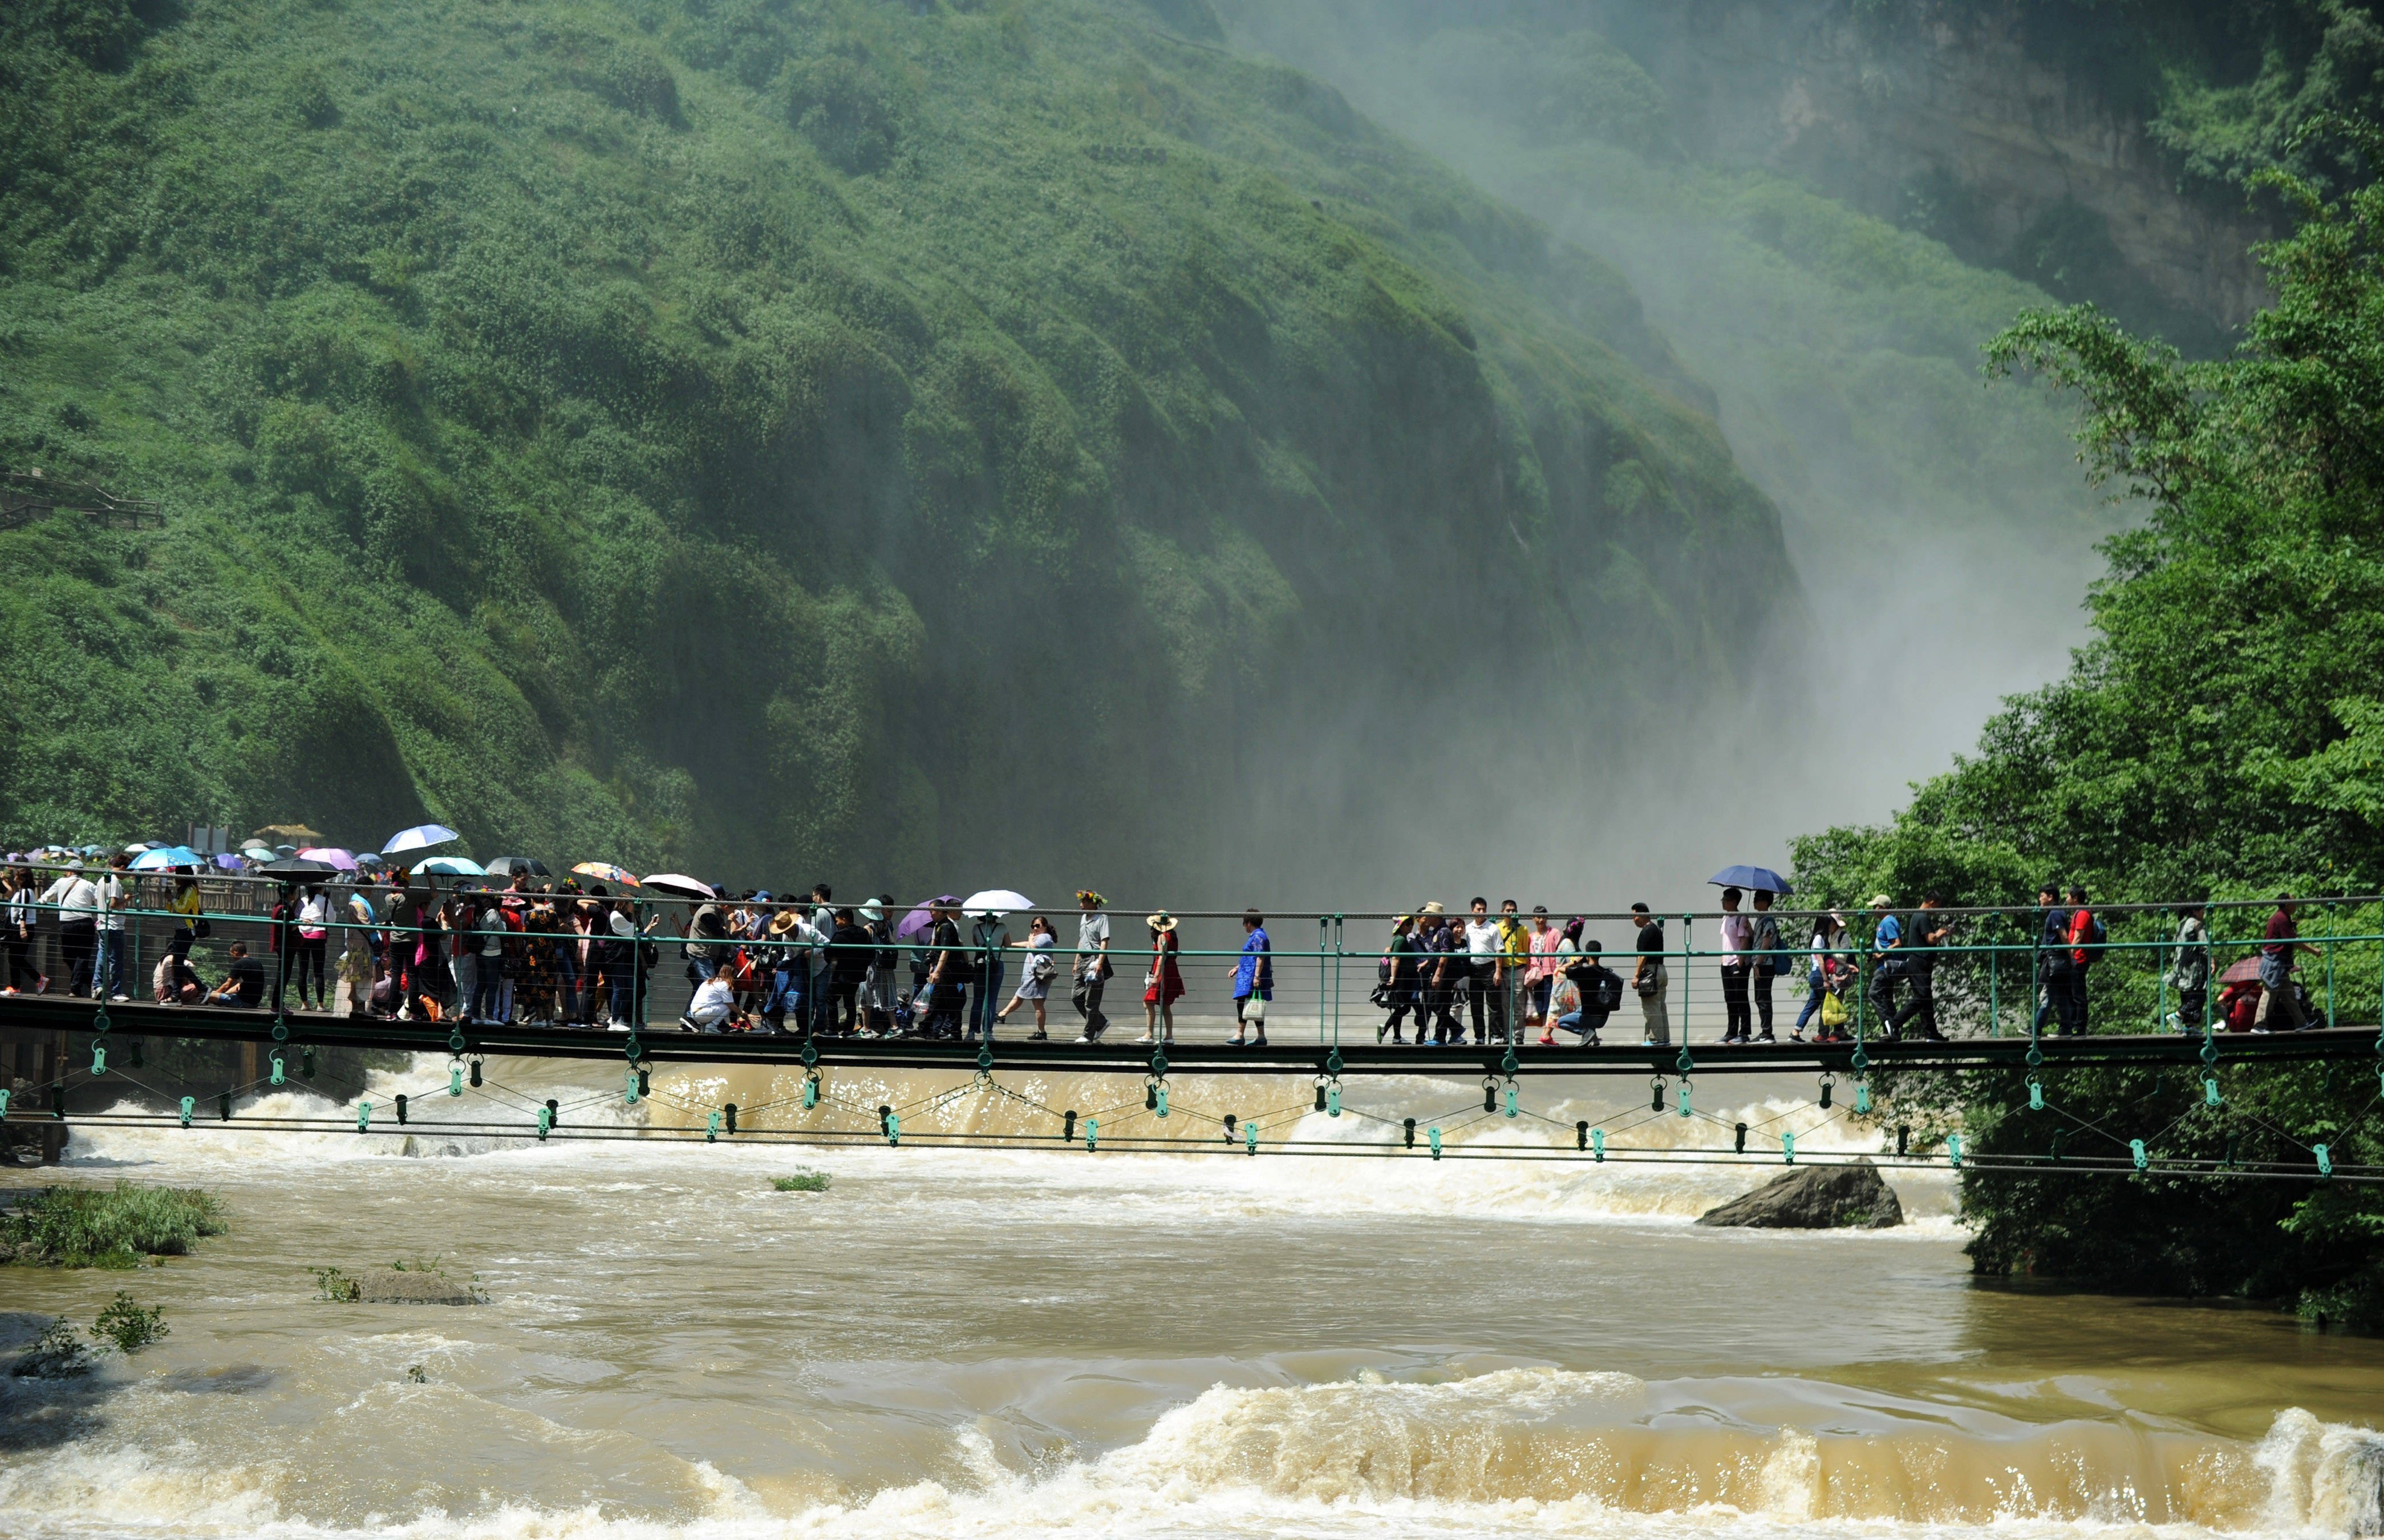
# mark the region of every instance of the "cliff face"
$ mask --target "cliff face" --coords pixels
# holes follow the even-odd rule
[[[1940,237],[1966,259],[2008,268],[2058,294],[2128,307],[2175,334],[2190,318],[2231,330],[2264,302],[2266,291],[2248,248],[2268,231],[2236,201],[2181,189],[2179,156],[2155,140],[2142,113],[2113,102],[2101,86],[2043,56],[2043,18],[2018,0],[1688,0],[1666,6],[1604,0],[1596,21],[1666,87],[1679,142],[1699,157],[1759,163],[1800,177],[1861,208]]]

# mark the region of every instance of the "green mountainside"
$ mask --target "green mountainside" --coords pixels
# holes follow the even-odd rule
[[[1347,821],[1420,815],[1472,747],[1527,733],[1587,764],[1638,710],[1631,676],[1578,723],[1546,724],[1545,689],[1632,639],[1670,689],[1731,689],[1760,640],[1797,623],[1772,506],[1736,473],[1707,405],[1613,268],[1478,193],[1299,72],[1232,56],[1201,0],[35,0],[0,20],[0,459],[162,503],[164,533],[98,533],[68,515],[0,535],[9,660],[0,684],[0,841],[152,834],[190,822],[300,821],[360,843],[427,815],[463,829],[473,851],[672,865],[769,884],[834,873],[901,889],[963,877],[1185,883],[1334,850]]]

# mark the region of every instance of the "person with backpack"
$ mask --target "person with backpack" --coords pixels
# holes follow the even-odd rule
[[[874,944],[853,908],[846,907],[834,910],[829,942],[827,1030],[840,1036],[858,1036],[867,1031],[859,995],[875,954]],[[987,1035],[989,1041],[992,1030],[988,1023]]]
[[[1621,1004],[1624,986],[1620,975],[1602,964],[1602,943],[1593,938],[1583,943],[1581,951],[1570,960],[1562,974],[1563,985],[1570,987],[1572,1009],[1552,1016],[1551,1027],[1581,1035],[1581,1047],[1599,1046],[1599,1032]]]
[[[1429,961],[1421,966],[1427,1006],[1432,1014],[1432,1040],[1440,1047],[1462,1044],[1463,1029],[1457,1013],[1461,994],[1467,984],[1470,969],[1470,952],[1465,931],[1445,913],[1437,901],[1426,903],[1422,913],[1428,926],[1422,939]]]
[[[2072,885],[2067,893],[2071,908],[2067,938],[2070,970],[2067,975],[2059,1036],[2082,1036],[2089,1030],[2087,985],[2088,970],[2102,954],[2101,949],[2107,938],[2107,929],[2088,906],[2087,891],[2082,886]]]
[[[1794,956],[1783,950],[1778,917],[1770,913],[1774,897],[1769,890],[1757,889],[1751,896],[1754,907],[1750,991],[1760,1041],[1775,1042],[1773,989],[1776,977],[1794,969]]]
[[[890,895],[883,894],[864,904],[859,912],[863,926],[874,948],[862,990],[865,1008],[863,1036],[891,1036],[894,1025],[894,977],[900,963],[888,906],[894,902]]]
[[[2169,968],[2164,975],[2164,984],[2176,995],[2175,1028],[2180,1035],[2204,1029],[2213,959],[2203,904],[2186,904],[2178,911],[2181,917]]]
[[[2032,1019],[2032,1034],[2041,1035],[2049,1020],[2059,1025],[2074,967],[2070,960],[2067,940],[2070,914],[2060,901],[2060,888],[2056,882],[2048,881],[2039,889],[2036,948],[2036,975],[2043,996]]]

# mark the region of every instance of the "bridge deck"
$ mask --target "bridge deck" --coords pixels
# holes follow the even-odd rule
[[[283,1020],[289,1043],[442,1054],[452,1052],[456,1032],[465,1055],[625,1060],[632,1038],[620,1032],[494,1025],[455,1025],[292,1012]],[[977,1043],[745,1034],[691,1034],[665,1024],[634,1035],[641,1061],[973,1071],[980,1065]],[[106,1012],[110,1037],[155,1037],[239,1043],[275,1041],[278,1018],[269,1011],[114,1003]],[[1504,1074],[1508,1049],[1501,1044],[1435,1047],[1377,1045],[1363,1029],[1346,1035],[1338,1049],[1342,1074]],[[995,1068],[1064,1073],[1149,1074],[1155,1050],[1117,1027],[1097,1044],[1023,1041],[1023,1027],[991,1045]],[[1184,1074],[1317,1074],[1335,1049],[1329,1042],[1279,1036],[1262,1047],[1186,1039],[1163,1046],[1168,1071]],[[1678,1074],[1684,1045],[1544,1046],[1526,1040],[1512,1049],[1517,1075]],[[2221,1063],[2379,1061],[2384,1040],[2371,1025],[2286,1034],[2216,1036]],[[1857,1045],[1782,1042],[1726,1045],[1711,1040],[1685,1045],[1694,1074],[1853,1072]],[[1869,1041],[1860,1046],[1869,1070],[2028,1068],[2030,1042],[2026,1037],[1957,1038],[1944,1043]],[[2204,1044],[2197,1035],[2091,1035],[2039,1041],[2043,1066],[2199,1064]],[[0,1028],[92,1036],[98,1028],[93,1002],[54,996],[0,997]]]

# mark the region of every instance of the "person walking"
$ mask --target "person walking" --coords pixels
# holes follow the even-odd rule
[[[1836,948],[1844,929],[1844,922],[1834,911],[1815,917],[1807,950],[1807,971],[1808,997],[1792,1030],[1792,1040],[1803,1041],[1806,1026],[1817,1016],[1823,1017],[1823,1037],[1828,1033],[1825,1001],[1829,997],[1830,972],[1836,956]]]
[[[2297,952],[2322,957],[2320,950],[2299,940],[2294,913],[2299,903],[2289,891],[2278,894],[2278,907],[2267,921],[2260,951],[2259,973],[2262,994],[2254,1013],[2253,1031],[2272,1033],[2303,1030],[2308,1026],[2292,977]]]
[[[19,996],[19,979],[31,982],[33,994],[43,993],[47,983],[31,962],[32,947],[36,930],[36,890],[29,874],[20,868],[9,868],[0,882],[6,892],[5,918],[1,920],[0,950],[5,950],[5,967],[0,967],[0,995]]]
[[[1902,917],[1894,913],[1892,896],[1883,893],[1875,896],[1869,906],[1874,917],[1872,946],[1877,958],[1866,995],[1881,1031],[1892,1036],[1899,1012],[1895,987],[1905,976],[1908,960],[1901,954],[1906,939],[1906,927]]]
[[[1022,1004],[1031,1004],[1036,1020],[1036,1028],[1027,1040],[1039,1042],[1048,1038],[1046,1009],[1049,986],[1058,972],[1054,951],[1057,937],[1049,922],[1040,913],[1032,916],[1017,988],[994,1019],[1001,1024]]]
[[[2172,954],[2172,962],[2163,982],[2176,995],[2177,1006],[2172,1017],[2180,1035],[2208,1028],[2206,1016],[2208,990],[2213,961],[2204,905],[2191,902],[2179,908],[2180,922]]]
[[[1952,923],[1941,914],[1943,900],[1937,894],[1924,896],[1918,911],[1907,919],[1903,948],[1905,976],[1910,987],[1910,999],[1903,1014],[1891,1023],[1883,1023],[1891,1038],[1902,1038],[1907,1025],[1918,1021],[1919,1037],[1931,1042],[1945,1041],[1934,1017],[1933,974],[1938,950],[1952,934]]]
[[[1668,1047],[1670,1038],[1667,998],[1669,979],[1665,962],[1665,938],[1662,925],[1645,902],[1633,902],[1630,911],[1638,928],[1635,943],[1637,960],[1631,985],[1642,1001],[1645,1044]]]
[[[867,1030],[860,1000],[861,991],[875,953],[875,946],[854,910],[848,907],[833,911],[834,926],[829,935],[829,1030],[844,1036],[860,1036]]]
[[[1422,938],[1426,959],[1421,966],[1427,976],[1426,996],[1432,1017],[1432,1039],[1436,1046],[1456,1046],[1463,1041],[1463,1028],[1456,1012],[1470,973],[1470,953],[1463,925],[1447,915],[1437,900],[1425,904],[1422,913],[1428,926]]]
[[[1236,962],[1233,986],[1235,1029],[1228,1043],[1242,1047],[1246,1030],[1255,1031],[1251,1046],[1265,1046],[1265,1020],[1273,985],[1271,940],[1265,930],[1263,916],[1256,909],[1247,910],[1242,922],[1246,938]]]
[[[306,1005],[311,982],[315,1010],[329,1010],[327,971],[329,927],[331,913],[329,900],[320,886],[307,886],[298,911],[296,932],[296,962],[292,993],[301,1008]]]
[[[97,921],[99,903],[97,888],[85,875],[84,863],[73,860],[43,894],[42,903],[56,909],[60,962],[68,981],[68,996],[82,997],[94,987],[97,949]]]
[[[863,905],[859,913],[863,926],[874,949],[862,990],[865,1010],[862,1036],[878,1037],[892,1036],[895,1020],[895,978],[900,961],[888,908],[893,901],[890,895],[881,895]]]
[[[1103,908],[1104,900],[1098,891],[1078,890],[1079,931],[1074,956],[1072,1002],[1083,1020],[1082,1035],[1075,1040],[1080,1043],[1097,1042],[1110,1023],[1101,1007],[1104,987],[1115,971],[1108,954],[1111,938],[1110,919]]]
[[[1176,934],[1178,921],[1163,910],[1149,916],[1147,922],[1152,944],[1152,956],[1143,998],[1146,1009],[1146,1033],[1136,1041],[1146,1045],[1159,1039],[1173,1043],[1173,1003],[1186,993],[1176,958],[1181,946]],[[1153,1035],[1163,1032],[1163,1039]]]
[[[1724,1043],[1744,1042],[1751,1038],[1749,981],[1754,929],[1751,920],[1739,911],[1744,895],[1740,888],[1727,887],[1720,895],[1723,913],[1718,925],[1722,958],[1720,968],[1725,1015]]]
[[[1425,1039],[1426,1017],[1419,984],[1419,947],[1415,937],[1416,920],[1410,915],[1396,916],[1383,959],[1383,988],[1381,1003],[1388,1014],[1377,1029],[1378,1045],[1385,1039],[1404,1045],[1401,1024],[1412,1013],[1420,1044]]]
[[[966,985],[973,964],[962,947],[956,906],[938,903],[929,906],[931,924],[927,932],[930,963],[923,985],[925,1002],[914,997],[914,1020],[923,1009],[926,1014],[920,1030],[930,1038],[956,1038],[962,1035],[962,1014]]]

